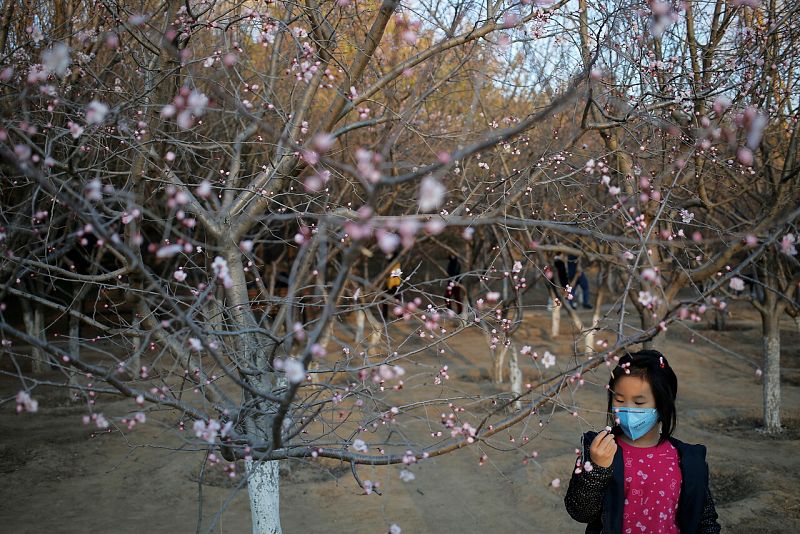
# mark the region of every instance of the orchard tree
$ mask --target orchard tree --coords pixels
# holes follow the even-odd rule
[[[486,441],[531,417],[594,367],[611,364],[628,346],[653,340],[674,321],[701,316],[708,296],[752,262],[797,216],[784,197],[747,222],[734,221],[725,210],[742,192],[732,185],[754,171],[753,151],[775,113],[749,95],[752,80],[768,71],[750,51],[790,24],[793,6],[765,26],[763,6],[718,4],[706,14],[664,3],[440,3],[279,1],[41,2],[6,2],[0,46],[1,113],[0,330],[4,351],[21,386],[15,398],[18,411],[37,411],[37,387],[62,387],[86,406],[85,424],[126,433],[147,422],[166,424],[182,439],[206,447],[208,460],[234,474],[236,460],[244,460],[254,533],[280,532],[278,462],[295,458],[331,458],[351,463],[356,480],[368,494],[377,488],[357,473],[358,464],[403,466],[399,476],[410,481],[412,464]],[[518,336],[530,288],[541,280],[558,300],[572,296],[552,283],[549,253],[572,252],[597,265],[609,282],[609,308],[586,325],[576,312],[573,355],[538,354]],[[482,332],[498,383],[508,355],[513,392],[499,390],[488,405],[447,388],[447,368],[436,360],[452,337],[468,329]],[[105,415],[98,392],[132,399],[131,414]],[[464,310],[448,310],[443,288],[454,282],[464,285]],[[413,432],[432,406],[443,412],[439,431]],[[628,299],[640,310],[641,328],[631,329],[625,321]],[[449,253],[463,259],[463,273],[440,272]],[[536,368],[540,381],[522,385],[522,365]],[[688,300],[675,302],[679,288],[697,288]],[[724,270],[737,253],[750,250],[740,264]],[[166,409],[172,419],[156,418],[152,412]],[[784,88],[796,105],[793,81]],[[697,285],[714,276],[710,289]]]

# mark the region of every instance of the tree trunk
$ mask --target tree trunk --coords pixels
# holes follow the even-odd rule
[[[511,353],[509,359],[509,372],[511,388],[512,393],[516,396],[520,395],[522,392],[522,386],[523,376],[518,363],[518,352],[516,346],[511,347]],[[521,409],[521,401],[518,400],[514,402],[514,407],[517,411]]]
[[[550,333],[551,339],[556,339],[559,335],[560,331],[561,307],[554,299],[550,299],[552,300],[551,311],[551,331]]]
[[[23,320],[28,335],[37,339],[43,339],[43,321],[42,312],[39,306],[35,303],[29,303],[23,299]],[[40,374],[44,372],[44,357],[40,348],[36,346],[31,346],[31,370],[33,374]]]
[[[499,351],[493,351],[494,359],[493,379],[496,384],[503,384],[503,370],[505,358],[505,355],[508,349],[508,347],[504,345]]]
[[[74,316],[70,316],[69,321],[69,345],[68,350],[71,358],[76,359],[80,359],[80,333],[81,319]],[[76,372],[72,367],[67,367],[68,379],[67,398],[68,402],[78,402],[80,399],[80,394],[79,385]]]
[[[763,331],[762,335],[763,349],[763,407],[764,429],[766,433],[773,434],[781,431],[780,409],[781,405],[780,396],[780,341],[779,314],[773,313],[762,313],[762,323]]]
[[[252,534],[281,534],[279,502],[279,461],[268,461],[246,460],[245,465],[248,478],[248,489],[252,519]]]
[[[599,325],[601,316],[602,316],[601,311],[605,290],[605,285],[601,283],[599,286],[595,301],[594,308],[590,329],[587,334],[585,340],[585,345],[588,357],[595,349],[595,338],[596,330]]]

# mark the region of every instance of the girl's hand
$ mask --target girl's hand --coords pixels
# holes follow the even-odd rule
[[[612,465],[614,456],[617,450],[617,445],[614,436],[610,431],[604,430],[597,434],[590,446],[590,451],[591,461],[597,465],[606,468]]]

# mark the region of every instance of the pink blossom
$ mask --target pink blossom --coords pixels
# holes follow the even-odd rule
[[[519,16],[518,14],[508,11],[503,15],[503,22],[502,24],[503,28],[511,28],[517,26],[519,23]]]
[[[38,401],[30,397],[29,393],[25,391],[19,391],[16,397],[16,409],[17,413],[26,412],[34,413],[38,411]]]
[[[109,422],[102,413],[98,414],[93,414],[93,418],[95,422],[97,428],[101,429],[105,429],[109,427]]]
[[[224,258],[217,256],[214,260],[212,264],[212,268],[215,275],[219,280],[221,280],[224,287],[229,288],[233,287],[233,280],[232,280],[227,262]]]
[[[731,100],[728,98],[723,96],[719,96],[714,102],[712,107],[715,113],[719,116],[723,114],[726,110],[730,108],[731,104]]]
[[[738,277],[732,277],[729,283],[730,288],[735,291],[743,291],[745,287],[744,280]]]
[[[203,349],[202,343],[198,338],[190,337],[188,340],[190,346],[192,350],[199,352]]]
[[[753,153],[751,149],[747,147],[740,147],[737,151],[737,160],[743,165],[749,167],[753,165],[754,161],[754,157]]]
[[[84,128],[78,124],[71,121],[67,122],[68,129],[69,127],[70,134],[74,139],[78,139],[84,132]]]
[[[415,241],[415,236],[419,229],[419,223],[416,219],[408,218],[404,218],[400,223],[398,227],[398,233],[400,234],[402,246],[406,249],[411,248]]]
[[[441,233],[446,227],[446,223],[440,219],[432,219],[425,224],[425,228],[426,232],[432,235],[437,235]]]
[[[559,478],[556,478],[552,480],[550,484],[553,488],[559,488],[561,483],[561,482]]]
[[[556,356],[549,352],[550,351],[545,351],[544,355],[542,357],[542,364],[546,367],[544,368],[548,368],[555,365],[556,361]]]
[[[216,420],[212,419],[207,423],[201,420],[196,420],[192,426],[196,436],[211,444],[215,442],[217,436],[220,429],[220,425]]]
[[[312,144],[316,150],[320,153],[325,153],[332,148],[335,142],[335,138],[331,135],[327,133],[319,133],[314,136],[312,140]]]
[[[180,270],[176,270],[173,274],[173,277],[179,282],[183,282],[187,278],[187,274],[185,271],[178,269]]]
[[[646,307],[651,305],[655,305],[657,298],[652,295],[649,291],[639,291],[638,295],[638,299],[639,303]]]
[[[395,233],[387,231],[383,229],[379,229],[376,233],[378,241],[378,245],[384,253],[388,256],[395,250],[396,250],[400,243],[400,238]]]
[[[370,495],[373,491],[374,486],[371,480],[364,480],[362,484],[366,495]]]
[[[170,244],[172,245],[167,245],[160,248],[158,250],[156,253],[156,258],[166,258],[171,257],[179,253],[183,249],[182,245],[178,244]]]
[[[658,283],[659,279],[660,278],[658,274],[653,268],[647,268],[642,271],[641,276],[642,280],[652,283]]]
[[[86,120],[87,124],[92,125],[99,124],[103,122],[109,110],[108,106],[94,99],[87,107],[86,114]]]
[[[793,233],[789,233],[784,236],[781,241],[781,249],[784,254],[793,256],[797,255],[796,242],[796,238]]]

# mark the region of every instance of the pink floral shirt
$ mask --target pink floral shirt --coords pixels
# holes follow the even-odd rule
[[[624,464],[624,490],[625,496],[623,516],[623,534],[659,533],[678,534],[679,530],[676,521],[682,478],[677,450],[669,441],[665,441],[656,446],[639,448],[625,443],[621,440],[616,440],[622,449]]]

